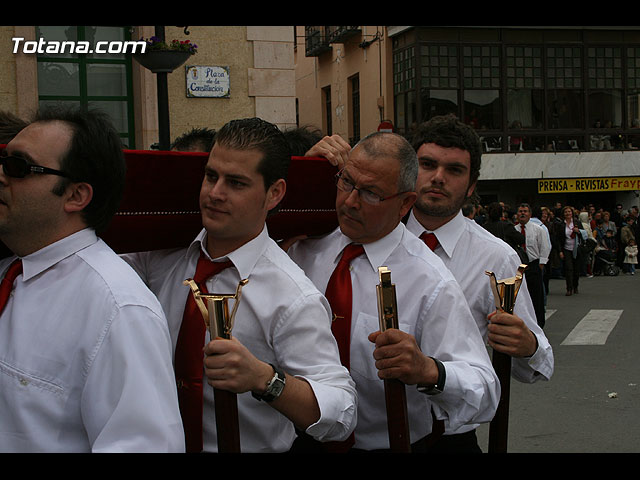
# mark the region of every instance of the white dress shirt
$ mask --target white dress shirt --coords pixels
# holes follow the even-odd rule
[[[540,226],[545,232],[549,243],[549,248],[551,248],[551,238],[550,233],[547,227],[539,218],[535,217],[531,217],[529,221],[535,223],[535,224]],[[548,256],[547,259],[548,261]]]
[[[439,243],[434,252],[438,255],[460,284],[482,337],[487,341],[488,333],[488,314],[497,311],[489,277],[484,273],[488,271],[493,272],[498,280],[510,278],[516,274],[521,261],[516,252],[506,243],[493,235],[474,221],[466,218],[460,212],[453,219],[434,231]],[[541,379],[550,380],[554,369],[553,351],[544,333],[537,323],[533,307],[524,276],[514,307],[514,314],[521,318],[536,337],[538,344],[537,350],[531,357],[521,358],[512,357],[512,376],[520,382],[531,383]],[[418,221],[412,211],[407,221],[407,229],[418,237],[426,230]],[[468,425],[454,431],[450,428],[446,428],[446,434],[461,433],[477,428],[478,425]]]
[[[357,405],[354,384],[347,371],[340,363],[337,345],[330,329],[331,319],[330,308],[325,298],[279,246],[270,238],[265,226],[261,234],[238,249],[219,260],[230,260],[235,268],[228,268],[206,282],[209,293],[234,294],[241,279],[249,279],[243,290],[232,333],[258,359],[281,367],[286,373],[303,378],[311,385],[321,411],[321,418],[305,431],[319,441],[342,440],[349,436],[355,426]],[[157,251],[123,255],[158,297],[166,313],[174,351],[188,295],[192,295],[190,289],[182,283],[185,279],[193,277],[200,251],[206,252],[206,232],[204,229],[187,249]],[[238,394],[241,452],[283,452],[290,448],[296,436],[292,422],[269,405],[252,397],[250,392]],[[217,452],[217,440],[213,399],[213,389],[204,378],[203,450],[210,452]],[[208,332],[205,342],[209,341]]]
[[[22,258],[23,274],[17,277],[13,292],[0,319],[0,451],[8,452],[184,452],[184,437],[178,405],[171,359],[171,344],[164,315],[159,303],[131,268],[124,262],[90,229],[85,229]],[[4,273],[14,257],[0,261],[0,276]]]
[[[526,250],[529,260],[532,261],[538,259],[541,266],[544,265],[548,262],[548,258],[551,250],[550,238],[546,228],[531,221],[529,221],[525,224]],[[514,227],[516,231],[521,232],[521,223],[516,223]]]
[[[572,237],[574,226],[573,220],[572,219],[568,225],[564,220],[564,230],[565,234],[564,237],[565,239],[563,247],[564,250],[575,251],[576,239],[577,238],[574,234]]]
[[[358,390],[358,421],[355,432],[355,447],[368,450],[389,448],[384,383],[378,376],[373,356],[374,346],[367,338],[369,334],[379,330],[376,289],[379,282],[378,267],[385,266],[391,270],[391,280],[396,285],[399,325],[400,329],[414,336],[423,353],[443,361],[446,372],[446,381],[443,393],[431,396],[418,392],[415,386],[406,385],[407,400],[412,444],[431,432],[431,406],[439,419],[445,419],[455,428],[472,421],[481,423],[491,421],[496,410],[500,392],[499,382],[493,369],[486,349],[458,284],[439,258],[420,240],[408,232],[403,224],[399,224],[390,234],[380,240],[364,245],[365,254],[352,261],[353,305],[351,330],[350,371]],[[350,241],[338,228],[326,237],[298,242],[289,249],[289,254],[303,269],[320,290],[324,291],[343,249]]]

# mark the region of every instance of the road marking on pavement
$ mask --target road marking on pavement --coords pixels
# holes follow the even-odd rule
[[[594,310],[589,310],[589,313],[580,321],[563,341],[560,345],[601,345],[605,344],[608,337],[611,332],[616,325],[623,311],[624,310]]]
[[[546,309],[545,314],[545,320],[547,320],[558,310],[554,309]]]

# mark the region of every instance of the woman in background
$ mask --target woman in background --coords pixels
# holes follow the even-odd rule
[[[586,231],[582,228],[582,224],[574,214],[574,209],[569,206],[565,206],[562,210],[562,214],[563,222],[555,229],[554,236],[554,240],[559,251],[559,255],[563,262],[563,270],[566,283],[566,295],[578,294],[578,287],[580,272],[580,265],[581,257],[578,250],[579,243],[586,238]]]

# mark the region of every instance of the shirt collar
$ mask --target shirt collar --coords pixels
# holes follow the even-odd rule
[[[94,230],[90,228],[85,228],[22,258],[23,266],[23,280],[26,281],[51,267],[64,259],[97,242],[98,238]]]
[[[253,269],[266,248],[270,237],[265,223],[265,225],[260,234],[237,249],[224,256],[214,259],[210,257],[206,249],[207,237],[207,233],[205,229],[202,230],[190,245],[187,250],[187,255],[197,254],[198,256],[202,251],[206,257],[213,261],[231,261],[238,272],[241,278],[248,278]]]
[[[377,272],[379,266],[383,266],[395,248],[399,245],[406,230],[405,225],[400,222],[391,232],[384,237],[371,243],[363,244],[367,260],[373,270]],[[338,245],[339,247],[335,261],[337,262],[342,253],[344,247],[353,242],[345,235],[341,234]]]
[[[449,221],[440,227],[433,231],[425,229],[416,218],[412,209],[409,217],[407,221],[407,229],[419,237],[423,232],[434,233],[438,240],[440,246],[450,259],[465,229],[465,218],[462,214],[461,210]]]

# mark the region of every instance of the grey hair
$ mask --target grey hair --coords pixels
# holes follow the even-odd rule
[[[418,171],[418,162],[416,152],[410,143],[403,137],[395,133],[385,132],[375,132],[368,135],[357,143],[354,148],[361,147],[365,150],[368,155],[374,157],[384,157],[396,159],[399,163],[400,167],[398,182],[398,187],[400,192],[414,191],[417,179]]]

